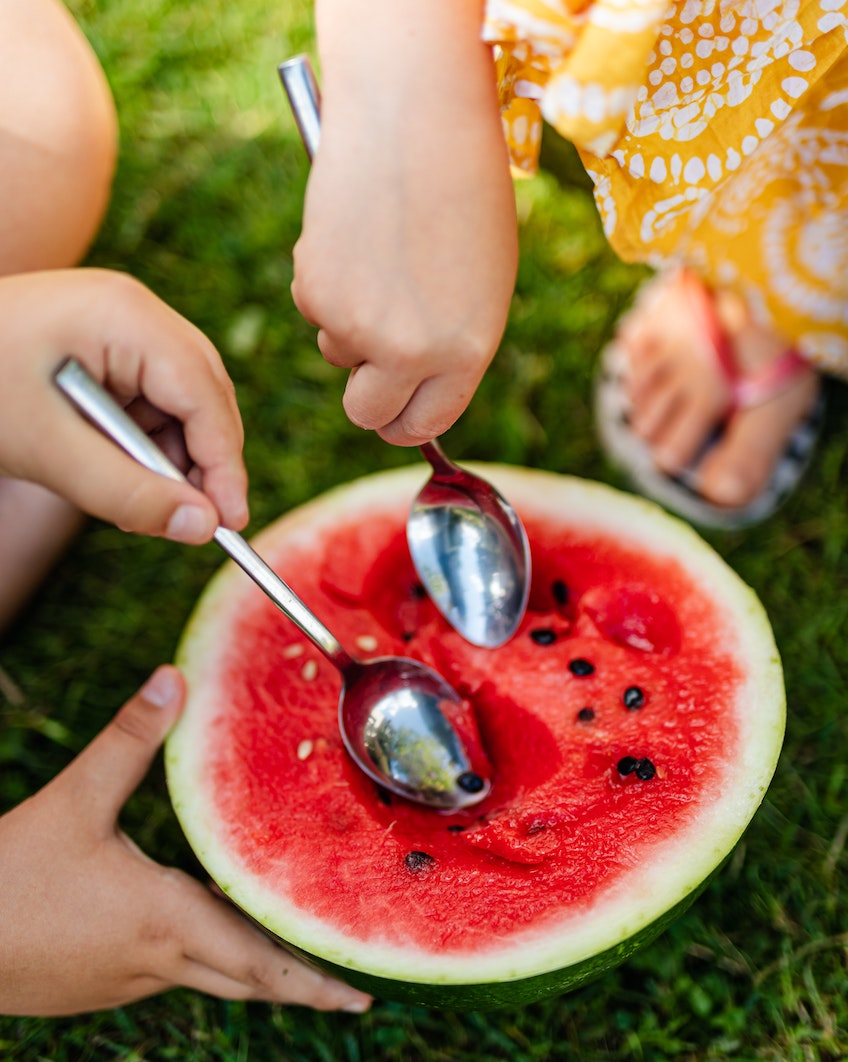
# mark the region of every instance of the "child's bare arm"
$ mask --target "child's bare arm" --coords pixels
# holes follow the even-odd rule
[[[323,83],[322,138],[308,186],[302,235],[296,247],[293,292],[298,307],[319,329],[319,346],[327,361],[351,370],[343,403],[353,422],[378,431],[389,442],[414,446],[445,431],[467,406],[501,339],[515,279],[517,244],[514,198],[489,49],[480,42],[481,0],[317,0],[317,26]]]

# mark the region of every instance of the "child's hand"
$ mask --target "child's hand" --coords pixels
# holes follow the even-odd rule
[[[321,1009],[366,1010],[370,998],[299,963],[193,878],[150,861],[116,825],[124,802],[143,778],[163,738],[179,714],[185,695],[184,679],[174,667],[162,667],[75,760],[44,789],[0,819],[0,1013],[45,1016],[66,1015],[117,1006],[180,985],[230,999],[251,999],[302,1004]]]
[[[318,346],[328,362],[351,370],[343,400],[351,421],[399,445],[417,445],[444,432],[465,409],[500,342],[515,279],[517,244],[514,198],[489,49],[480,42],[479,0],[320,0],[316,6],[323,84],[321,141],[309,180],[302,235],[296,246],[293,297],[303,315],[319,327]]]
[[[243,432],[233,387],[213,346],[197,329],[138,282],[123,274],[93,269],[78,269],[0,277],[0,403],[0,475],[39,482],[90,514],[129,530],[195,543],[209,541],[219,523],[238,530],[247,523],[246,476],[241,455]],[[188,474],[193,486],[176,483],[143,468],[82,418],[53,384],[52,375],[63,357],[74,354]]]

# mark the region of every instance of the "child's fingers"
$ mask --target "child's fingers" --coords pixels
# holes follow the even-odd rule
[[[61,322],[62,352],[75,354],[95,377],[124,406],[141,402],[180,422],[191,461],[201,472],[204,492],[211,498],[224,526],[243,527],[247,520],[247,479],[241,454],[244,435],[234,387],[214,346],[201,331],[137,281],[124,275],[98,270],[78,270],[64,278],[71,289]],[[78,323],[68,335],[68,314]]]
[[[414,396],[419,382],[417,378],[408,378],[382,369],[372,363],[365,363],[350,370],[343,398],[345,413],[354,424],[367,430],[378,430],[401,415]]]
[[[73,807],[78,822],[95,833],[112,835],[117,818],[124,804],[143,779],[167,732],[176,721],[185,699],[185,680],[175,667],[167,665],[158,668],[139,691],[127,701],[114,718],[50,785],[64,791],[64,799]]]
[[[458,374],[442,374],[431,376],[414,386],[377,366],[366,364],[351,372],[343,400],[345,410],[352,421],[363,427],[376,430],[384,440],[394,445],[415,446],[433,439],[446,432],[464,411],[474,392],[475,384]]]
[[[90,515],[115,524],[125,531],[167,537],[177,541],[195,544],[209,541],[221,519],[211,499],[189,484],[175,481],[145,468],[73,410],[67,409],[55,427],[49,451],[42,461],[43,472],[41,482],[66,498]]]
[[[251,999],[307,1005],[319,1009],[345,1009],[362,1012],[370,1005],[370,997],[307,966],[270,940],[227,903],[219,899],[193,879],[180,877],[177,901],[183,908],[167,912],[182,926],[184,958],[175,976],[180,984],[230,999]]]
[[[193,464],[201,471],[204,490],[219,511],[221,523],[231,527],[242,528],[247,520],[247,477],[242,458],[244,434],[233,386],[211,344],[187,322],[182,321],[183,329],[188,333],[186,353],[182,356],[149,358],[145,363],[142,385],[145,400],[181,423],[186,449]]]
[[[161,303],[156,306],[159,315],[165,315],[173,327],[151,336],[135,364],[133,359],[110,364],[102,382],[118,399],[133,400],[133,405],[150,406],[180,423],[190,460],[201,472],[204,490],[220,513],[220,523],[239,529],[247,522],[247,477],[242,457],[244,434],[234,389],[214,348],[195,327]]]
[[[205,531],[173,536],[191,542],[207,540],[218,523],[238,529],[247,523],[247,478],[242,458],[243,430],[234,388],[213,345],[199,330],[136,280],[111,271],[79,269],[6,278],[0,284],[0,316],[8,326],[4,336],[4,385],[9,398],[9,413],[0,423],[0,474],[41,482],[93,514],[132,530],[164,535],[179,498],[190,500],[192,492],[172,487],[156,497],[147,473],[129,470],[128,458],[114,456],[115,444],[103,441],[50,382],[63,357],[73,354],[121,405],[137,407],[180,425],[191,464],[200,478],[193,478],[210,500],[193,498],[199,509],[217,509],[217,520],[208,519]],[[122,498],[135,493],[136,501],[123,502]]]
[[[180,981],[180,985],[230,1000],[257,1000],[265,1002],[304,1005],[320,1010],[344,1010],[354,1013],[362,1013],[370,1007],[370,998],[341,983],[310,969],[272,943],[270,947],[279,953],[270,977],[260,973],[258,967],[251,970],[247,981],[233,978],[200,962],[186,961]]]

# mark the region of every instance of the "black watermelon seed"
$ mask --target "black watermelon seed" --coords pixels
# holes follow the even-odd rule
[[[625,756],[618,762],[617,767],[618,772],[622,775],[628,775],[637,770],[641,761],[632,756]]]
[[[431,869],[435,863],[435,858],[426,852],[414,850],[407,853],[404,859],[405,865],[410,872],[417,873]]]
[[[392,804],[392,795],[388,790],[381,786],[377,786],[376,791],[378,799],[384,804],[388,806]]]
[[[423,600],[427,597],[427,592],[423,585],[419,583],[414,583],[411,588],[411,595],[414,599]]]
[[[541,646],[545,646],[553,644],[557,638],[555,631],[549,628],[539,628],[530,631],[530,637],[535,643]]]
[[[464,791],[468,793],[477,793],[481,791],[485,784],[484,780],[477,774],[473,772],[463,772],[457,779],[457,785]]]
[[[628,710],[635,710],[639,708],[644,704],[645,698],[644,690],[637,686],[631,686],[626,689],[623,695],[623,703]]]
[[[656,767],[649,758],[644,758],[638,761],[635,771],[636,777],[641,780],[646,781],[653,779],[656,773]]]
[[[465,831],[466,827],[460,824],[449,824],[447,827],[448,832],[456,833]]]
[[[583,707],[577,714],[577,719],[581,722],[591,722],[595,717],[595,712],[593,708],[589,707]]]
[[[594,665],[587,660],[581,658],[570,661],[568,667],[572,674],[579,677],[584,677],[593,674],[595,670]]]
[[[415,636],[415,633],[411,631],[404,631],[401,637],[404,642],[408,642],[412,641]]]
[[[558,579],[553,581],[551,588],[554,599],[559,606],[564,606],[568,603],[569,595],[568,587],[563,580]]]

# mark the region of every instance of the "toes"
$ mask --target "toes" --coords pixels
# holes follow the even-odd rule
[[[721,507],[734,508],[749,504],[760,492],[767,482],[770,467],[767,463],[736,451],[725,435],[721,445],[717,445],[701,464],[698,477],[699,492],[706,500]]]
[[[652,445],[652,452],[654,460],[659,469],[670,475],[677,475],[697,462],[699,456],[715,433],[716,425],[714,418],[706,415],[696,406],[681,406],[677,415],[669,419],[664,432],[656,438]]]
[[[617,329],[617,337],[627,350],[628,363],[634,384],[642,378],[648,377],[661,370],[664,357],[664,344],[656,326],[656,319],[650,315],[634,310],[619,322]]]
[[[650,447],[653,459],[658,468],[668,474],[677,475],[695,461],[714,432],[724,405],[718,396],[714,401],[710,395],[710,387],[705,383],[703,387],[678,365],[656,366],[652,372],[636,376],[629,391],[631,413],[630,422],[632,430]]]
[[[753,501],[769,483],[775,468],[798,425],[814,404],[818,389],[818,380],[801,380],[798,385],[762,405],[738,411],[729,421],[720,438],[700,462],[698,479],[699,491],[707,500],[724,507],[737,507],[746,505]]]
[[[745,508],[767,487],[791,437],[816,400],[819,380],[813,371],[761,405],[737,411],[724,423],[732,397],[725,371],[712,346],[713,334],[693,312],[691,295],[681,287],[683,274],[660,279],[647,287],[618,329],[618,346],[627,359],[623,372],[627,396],[629,429],[648,449],[658,471],[677,478],[685,473],[707,502],[726,508]],[[779,357],[784,345],[777,335],[753,325],[741,298],[720,291],[715,299],[722,330],[734,338],[734,352],[745,372],[756,375],[769,358]]]
[[[697,458],[712,435],[727,405],[727,386],[711,355],[699,348],[700,337],[694,335],[688,305],[680,296],[673,277],[649,288],[620,326],[618,338],[627,355],[626,381],[630,428],[649,448],[656,466],[667,474],[678,475]]]

